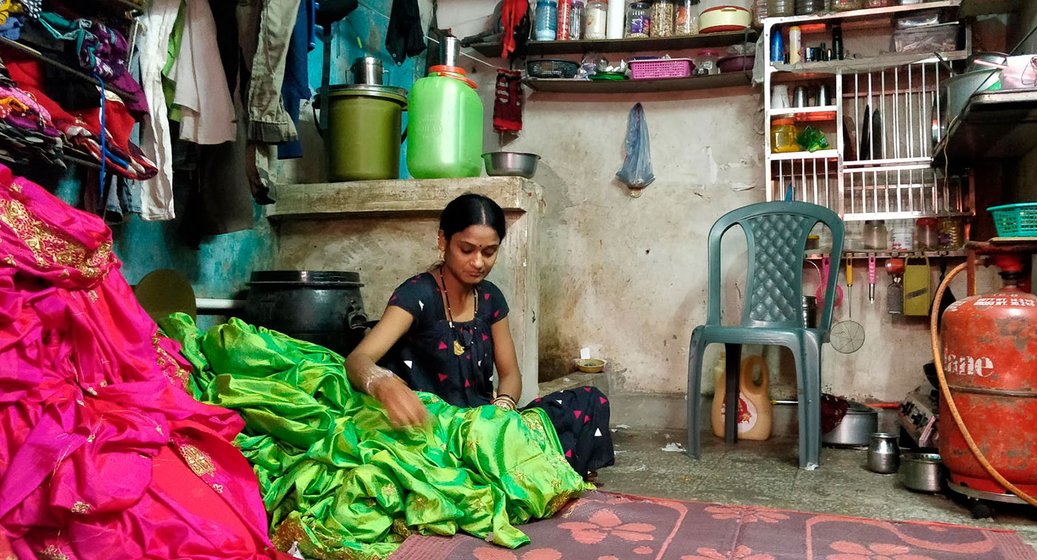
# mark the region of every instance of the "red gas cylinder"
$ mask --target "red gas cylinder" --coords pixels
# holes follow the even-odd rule
[[[952,304],[943,315],[942,343],[943,361],[946,380],[964,424],[989,462],[1008,481],[1031,496],[1037,493],[1037,412],[1037,297],[1018,289],[1019,271],[1009,270],[1001,273],[1006,283],[998,293],[968,297]],[[939,447],[943,462],[949,470],[951,485],[989,493],[1004,494],[1008,492],[989,475],[972,453],[948,409],[945,399],[941,399],[939,418]]]

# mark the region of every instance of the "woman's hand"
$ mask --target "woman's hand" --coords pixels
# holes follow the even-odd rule
[[[399,428],[419,425],[427,423],[429,418],[428,410],[414,391],[398,377],[392,375],[381,379],[370,387],[370,394],[382,403],[388,413],[390,421],[395,427]]]

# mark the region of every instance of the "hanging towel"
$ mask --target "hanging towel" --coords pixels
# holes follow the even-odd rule
[[[524,25],[528,36],[528,28],[529,24],[527,15],[529,6],[527,0],[503,0],[503,6],[501,12],[501,22],[503,29],[501,58],[507,59],[511,53],[516,51],[518,47],[516,43],[515,32],[516,26],[520,26],[525,17]]]
[[[496,132],[519,132],[522,128],[523,92],[521,82],[521,72],[498,69],[495,91],[495,97],[493,117],[493,127]]]
[[[176,88],[173,103],[180,108],[180,138],[197,144],[212,145],[235,140],[236,135],[235,114],[219,52],[213,15],[207,0],[186,0],[186,10],[179,54],[172,77],[176,84]]]

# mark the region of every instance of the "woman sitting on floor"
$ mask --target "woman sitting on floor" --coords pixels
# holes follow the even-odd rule
[[[398,427],[425,424],[429,413],[415,391],[432,392],[454,406],[471,407],[491,404],[514,411],[523,387],[508,318],[508,305],[501,291],[486,278],[495,264],[505,233],[505,216],[499,205],[485,196],[465,193],[448,204],[441,214],[438,241],[442,262],[406,281],[395,290],[380,321],[349,356],[345,364],[352,384],[378,399],[385,406],[392,422]],[[539,408],[548,414],[561,443],[566,459],[581,476],[592,479],[596,469],[613,464],[614,457],[609,428],[609,404],[597,388],[585,387],[561,391],[534,400],[527,408]],[[499,380],[495,390],[492,380],[495,366]]]

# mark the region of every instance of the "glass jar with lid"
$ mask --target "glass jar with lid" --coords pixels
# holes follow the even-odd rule
[[[677,3],[674,16],[674,31],[675,35],[693,35],[699,33],[699,0],[679,0]]]
[[[866,220],[863,230],[863,241],[865,249],[886,249],[888,245],[888,231],[883,220]]]
[[[939,248],[939,241],[937,229],[937,219],[930,217],[924,217],[916,219],[915,226],[915,243],[918,249],[923,250],[934,250]]]
[[[650,16],[651,22],[650,35],[653,37],[669,37],[674,35],[674,21],[676,8],[676,4],[675,0],[654,0],[651,4],[651,12]]]
[[[832,0],[831,4],[831,8],[836,11],[844,11],[861,9],[863,5],[862,0]]]
[[[626,16],[626,27],[624,37],[629,38],[645,38],[649,37],[651,30],[651,10],[649,2],[636,1],[629,4]]]
[[[607,0],[588,0],[586,4],[584,15],[583,39],[605,39],[607,27]]]
[[[937,223],[938,241],[940,249],[958,249],[962,247],[964,243],[963,225],[960,219],[956,217],[940,217]]]

